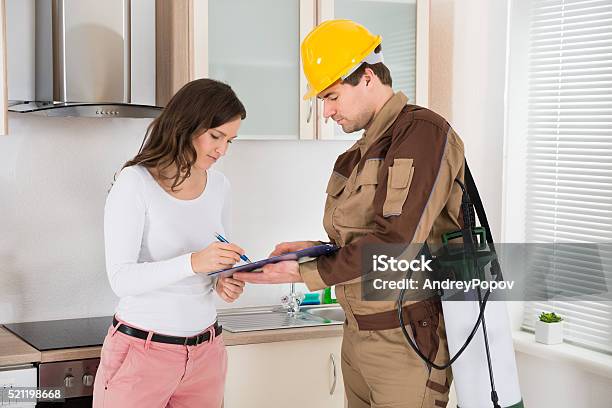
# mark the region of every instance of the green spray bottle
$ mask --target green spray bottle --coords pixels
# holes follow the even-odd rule
[[[332,304],[337,303],[337,301],[335,291],[335,286],[331,286],[333,287],[328,287],[324,289],[323,294],[323,304]]]

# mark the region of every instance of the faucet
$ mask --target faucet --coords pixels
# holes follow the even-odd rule
[[[299,313],[300,305],[304,298],[304,294],[300,292],[295,292],[295,283],[290,283],[290,294],[286,295],[281,298],[281,304],[286,310],[289,316],[294,316]]]

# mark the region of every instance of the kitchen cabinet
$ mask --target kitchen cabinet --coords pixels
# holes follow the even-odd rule
[[[393,81],[393,89],[405,93],[408,97],[409,103],[427,106],[428,84],[428,59],[429,1],[413,0],[318,0],[318,18],[320,22],[332,19],[348,19],[358,22],[366,27],[373,33],[382,36],[382,48],[385,65],[390,69]],[[317,105],[318,121],[317,138],[322,140],[355,139],[361,136],[361,131],[347,134],[332,120],[324,121],[322,117],[323,107],[322,101],[318,100]]]
[[[146,0],[155,3],[156,39],[156,104],[163,106],[182,85],[195,78],[209,77],[228,82],[245,104],[248,114],[241,130],[241,139],[306,140],[319,140],[358,139],[359,132],[347,135],[331,120],[325,121],[322,116],[322,101],[302,101],[307,85],[300,66],[299,45],[307,33],[319,23],[332,18],[349,18],[366,25],[372,32],[383,35],[383,49],[386,64],[390,67],[394,80],[394,89],[405,91],[411,103],[428,106],[428,62],[429,0],[234,0],[230,2],[222,0]],[[5,37],[5,0],[0,1],[0,134],[8,133],[7,116],[6,44]]]
[[[241,127],[240,138],[255,140],[267,139],[282,140],[315,139],[314,113],[310,104],[300,99],[307,86],[301,71],[299,53],[300,40],[315,26],[315,0],[234,0],[230,2],[222,0],[178,0],[171,2],[157,0],[156,7],[157,35],[157,104],[163,106],[182,85],[195,78],[209,77],[229,83],[246,106],[248,116]]]
[[[344,390],[340,364],[341,336],[315,339],[232,346],[227,347],[228,355],[228,373],[226,384],[224,408],[259,407],[268,407],[273,408],[290,406],[294,408],[311,407],[342,408],[345,403]]]
[[[156,105],[165,106],[170,99],[184,84],[197,77],[194,73],[194,62],[193,41],[195,37],[193,31],[194,7],[193,0],[176,0],[169,2],[165,0],[155,0],[155,18],[156,24],[155,28],[156,68]]]
[[[267,139],[282,140],[315,139],[314,118],[308,118],[309,103],[301,101],[302,90],[307,87],[300,68],[299,47],[300,41],[314,25],[315,17],[314,0],[234,0],[230,2],[222,0],[179,0],[168,2],[157,0],[156,8],[157,22],[157,75],[158,105],[165,105],[171,96],[183,85],[190,80],[205,77],[217,79],[230,84],[247,108],[247,117],[240,129],[240,138],[254,140]]]
[[[312,129],[300,129],[300,107],[307,104],[302,104],[299,84],[301,72],[299,54],[300,38],[307,33],[312,24],[307,13],[299,7],[309,2],[297,0],[234,0],[230,2],[223,0],[208,0],[208,39],[207,48],[206,70],[209,77],[229,83],[247,108],[247,117],[240,130],[241,138],[258,139],[287,139],[312,138]]]
[[[11,398],[10,400],[8,393],[4,393],[1,391],[15,387],[37,387],[37,369],[28,363],[28,365],[1,367],[0,365],[0,395],[0,407],[21,408],[34,408],[37,404],[34,402],[25,402],[22,400]]]
[[[394,79],[394,88],[405,92],[412,103],[428,106],[428,60],[429,0],[234,0],[230,2],[222,0],[180,0],[165,5],[181,12],[160,11],[158,1],[158,38],[165,38],[173,33],[173,44],[166,45],[177,51],[167,50],[166,54],[176,56],[162,61],[178,80],[166,87],[169,96],[190,79],[209,77],[229,83],[246,106],[247,115],[240,132],[240,139],[323,140],[356,139],[360,136],[358,132],[347,135],[334,122],[322,119],[322,102],[301,100],[307,85],[300,66],[299,46],[304,37],[319,23],[332,18],[349,18],[363,24],[373,32],[383,36],[383,52]],[[174,19],[160,32],[160,25],[170,18]]]

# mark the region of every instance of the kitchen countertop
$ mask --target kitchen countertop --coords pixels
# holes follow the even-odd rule
[[[37,362],[45,362],[62,361],[78,359],[96,358],[100,356],[101,346],[44,351],[41,353],[2,327],[0,327],[0,366],[22,364]],[[227,346],[231,346],[286,341],[292,341],[342,336],[342,325],[323,326],[269,330],[234,333],[223,331],[224,342]]]
[[[0,366],[4,366],[26,364],[34,362],[39,362],[41,359],[41,353],[37,350],[4,328],[4,327],[0,327]]]

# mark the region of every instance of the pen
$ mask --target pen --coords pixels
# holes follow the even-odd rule
[[[227,243],[231,243],[228,240],[221,235],[217,233],[215,233],[215,237],[221,242]],[[245,255],[240,255],[240,258],[244,261],[249,263],[253,262]]]

